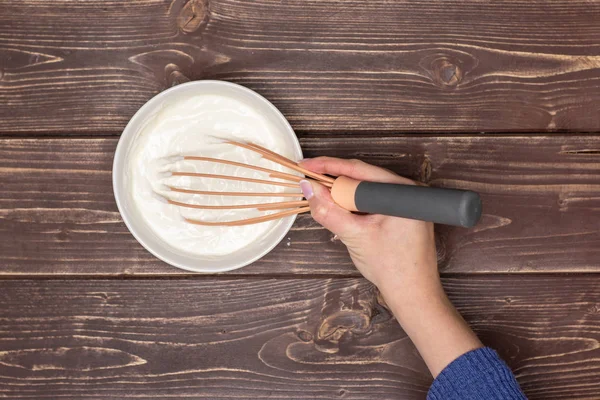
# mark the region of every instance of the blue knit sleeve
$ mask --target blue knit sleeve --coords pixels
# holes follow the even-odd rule
[[[437,377],[434,381],[427,396],[427,400],[526,400],[513,374],[507,365],[503,362],[495,351],[489,348],[480,348],[464,354],[449,364]]]

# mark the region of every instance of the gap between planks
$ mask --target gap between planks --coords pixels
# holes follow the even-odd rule
[[[131,281],[142,280],[146,281],[151,280],[174,280],[178,281],[195,280],[220,280],[225,281],[245,279],[246,280],[268,280],[272,279],[289,280],[315,280],[334,279],[338,280],[363,278],[357,270],[356,274],[338,275],[340,274],[314,274],[306,275],[298,274],[294,275],[286,274],[212,274],[193,273],[178,275],[163,275],[159,274],[137,275],[60,275],[53,274],[43,275],[24,275],[14,274],[0,275],[0,281],[51,281],[72,280],[76,281],[95,280],[111,281],[115,280],[124,280]],[[573,272],[571,273],[542,271],[544,272],[525,272],[495,273],[495,272],[475,274],[469,273],[440,273],[441,280],[448,279],[481,279],[506,278],[522,276],[534,276],[541,279],[548,278],[572,277],[575,276],[579,277],[600,278],[600,272]]]
[[[490,136],[497,138],[523,137],[525,136],[534,138],[547,137],[600,137],[600,131],[584,132],[554,131],[542,132],[538,131],[506,132],[442,132],[416,132],[412,133],[408,131],[391,132],[389,131],[371,131],[349,130],[337,132],[329,130],[327,131],[316,131],[318,130],[304,131],[299,130],[294,132],[299,140],[306,139],[314,140],[321,139],[335,139],[350,138],[354,139],[369,138],[387,139],[390,138],[417,138],[421,137],[426,138],[430,138],[439,137],[445,139],[453,137],[465,138],[466,137],[475,137]],[[112,133],[108,132],[100,134],[82,134],[81,132],[73,133],[61,133],[51,132],[45,133],[37,132],[12,134],[0,133],[0,140],[42,140],[65,139],[82,140],[91,139],[113,139],[121,135],[122,131]]]

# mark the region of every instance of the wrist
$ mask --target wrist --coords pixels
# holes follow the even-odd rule
[[[383,296],[389,304],[396,303],[400,306],[404,304],[422,300],[446,297],[437,269],[437,265],[433,266],[429,265],[415,266],[418,271],[410,272],[404,272],[395,276],[389,276],[377,283],[377,286]]]
[[[420,274],[413,277],[406,277],[399,282],[387,282],[379,287],[381,293],[392,312],[400,324],[406,329],[408,324],[416,320],[420,320],[431,315],[437,314],[452,307],[445,293],[437,272],[435,275]]]

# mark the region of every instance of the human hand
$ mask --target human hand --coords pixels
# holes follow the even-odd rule
[[[336,235],[348,248],[352,260],[363,276],[377,286],[396,317],[419,351],[435,378],[449,363],[464,353],[483,346],[480,341],[446,297],[438,273],[433,223],[375,214],[361,215],[350,213],[336,204],[333,200],[328,189],[320,184],[302,180],[301,188],[310,205],[313,218]],[[326,157],[304,160],[300,165],[314,172],[352,178],[363,181],[405,184],[416,184],[410,180],[399,176],[390,171],[355,160],[346,160]]]
[[[385,297],[390,293],[410,293],[417,289],[441,291],[439,279],[433,227],[433,223],[381,215],[360,215],[349,212],[337,205],[333,200],[327,188],[321,185],[305,181],[300,185],[311,206],[311,212],[314,219],[337,236],[347,247],[354,263],[363,276],[376,285]],[[416,183],[392,172],[357,160],[348,160],[326,157],[321,157],[302,161],[303,167],[315,172],[375,182],[410,184]]]

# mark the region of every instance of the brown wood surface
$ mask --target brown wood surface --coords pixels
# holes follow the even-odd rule
[[[432,379],[411,342],[377,300],[376,292],[361,279],[242,279],[226,280],[210,278],[193,280],[157,280],[0,281],[0,299],[4,306],[0,311],[0,396],[9,398],[64,399],[99,398],[308,399],[423,399]],[[445,286],[455,304],[486,344],[494,346],[512,368],[529,399],[596,399],[600,389],[600,308],[600,286],[587,277],[501,276],[444,279]]]
[[[223,79],[252,88],[272,101],[291,122],[308,157],[323,155],[362,159],[435,186],[479,190],[485,203],[482,223],[471,230],[439,226],[437,233],[440,267],[449,296],[483,340],[503,355],[530,399],[600,399],[600,61],[600,0],[463,1],[353,0],[138,0],[134,1],[4,0],[0,6],[0,397],[14,399],[179,398],[224,399],[423,399],[432,379],[411,342],[379,301],[373,288],[357,276],[343,245],[306,215],[299,217],[291,232],[275,250],[259,262],[225,276],[211,277],[186,273],[156,260],[135,241],[121,220],[112,195],[111,166],[117,138],[131,116],[149,98],[173,85],[196,79]]]
[[[443,138],[410,136],[385,138],[306,138],[301,141],[306,156],[328,155],[363,159],[435,186],[446,186],[477,190],[483,195],[484,215],[480,224],[472,229],[442,227],[438,229],[440,267],[445,272],[565,272],[600,271],[600,225],[596,216],[600,208],[600,138],[596,136],[578,136],[567,139],[557,136],[497,136],[491,137],[447,136]],[[0,207],[0,252],[3,256],[0,274],[9,275],[52,274],[131,275],[181,274],[186,272],[163,264],[143,249],[128,232],[119,215],[112,192],[111,165],[117,138],[89,139],[58,138],[54,139],[4,139],[0,141],[0,185],[3,189]],[[276,250],[257,263],[235,272],[235,274],[356,274],[343,245],[306,215],[299,217],[291,232]]]
[[[600,1],[579,0],[543,1],[382,1],[296,0],[292,1],[210,0],[143,0],[132,2],[49,0],[5,0],[0,3],[0,105],[0,133],[55,133],[118,134],[135,111],[149,98],[171,85],[193,79],[223,79],[249,86],[273,101],[301,132],[452,131],[590,131],[600,129]]]

